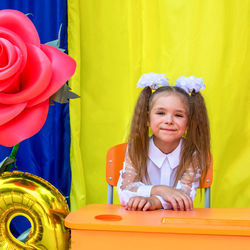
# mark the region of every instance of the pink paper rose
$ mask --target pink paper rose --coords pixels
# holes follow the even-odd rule
[[[45,122],[47,117],[49,106],[49,98],[62,87],[65,83],[74,73],[76,66],[75,61],[70,57],[59,50],[48,45],[42,45],[35,27],[28,17],[19,11],[13,10],[0,10],[0,144],[6,146],[12,146],[34,135],[41,129]]]

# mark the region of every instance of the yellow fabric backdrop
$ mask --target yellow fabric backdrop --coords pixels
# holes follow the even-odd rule
[[[74,210],[88,203],[106,203],[105,159],[108,148],[116,144],[126,141],[129,124],[135,102],[139,91],[136,87],[136,83],[142,74],[150,72],[165,73],[171,80],[172,85],[180,75],[188,76],[192,75],[203,78],[207,87],[202,93],[205,97],[210,118],[212,141],[212,151],[214,159],[214,179],[212,187],[212,207],[250,207],[250,121],[249,117],[250,49],[250,0],[100,0],[68,0],[69,28],[68,26],[69,54],[78,61],[77,72],[70,82],[71,88],[82,97],[70,103],[70,109],[72,141],[71,150],[72,181],[71,202]],[[199,196],[195,202],[196,207],[201,205]]]

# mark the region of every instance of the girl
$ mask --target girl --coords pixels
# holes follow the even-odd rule
[[[201,178],[201,173],[206,173],[210,164],[210,138],[209,123],[206,109],[203,97],[200,93],[200,89],[205,87],[201,78],[192,77],[180,77],[176,82],[174,87],[170,87],[164,74],[149,73],[142,76],[138,83],[137,87],[144,87],[140,95],[136,104],[132,121],[127,151],[123,168],[117,185],[117,189],[121,204],[125,206],[127,210],[153,210],[162,208],[167,209],[186,211],[193,209],[193,202],[199,182],[205,181]],[[149,127],[153,135],[149,138]]]

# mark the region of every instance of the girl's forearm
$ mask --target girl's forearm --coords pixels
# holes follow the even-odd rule
[[[162,194],[162,189],[163,185],[156,185],[152,187],[151,191],[151,195],[157,195],[161,196]]]
[[[156,185],[152,187],[151,191],[151,195],[156,195],[163,196],[174,190],[175,190],[175,189],[166,185]]]

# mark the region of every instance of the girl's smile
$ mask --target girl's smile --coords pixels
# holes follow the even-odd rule
[[[163,95],[157,98],[153,101],[151,110],[149,114],[149,122],[148,124],[151,128],[152,132],[154,135],[154,143],[161,151],[165,153],[169,153],[175,149],[178,145],[182,136],[183,136],[187,128],[188,118],[188,114],[186,105],[181,98],[181,97],[175,94],[167,95]]]
[[[174,129],[165,129],[161,128],[161,130],[172,132],[177,131]]]

